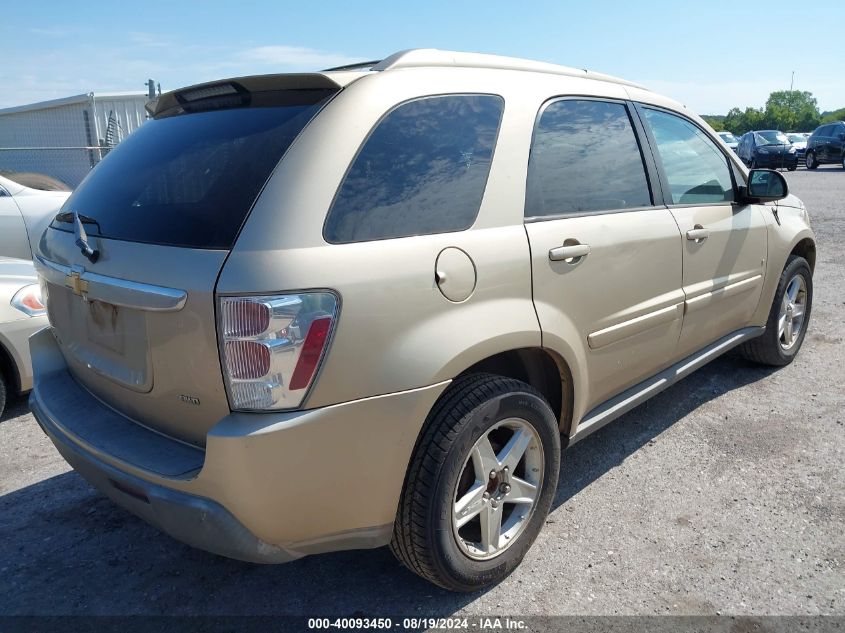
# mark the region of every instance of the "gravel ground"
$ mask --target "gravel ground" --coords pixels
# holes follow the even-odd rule
[[[35,423],[24,402],[19,402],[0,420],[0,614],[247,614],[443,616],[455,614],[845,614],[845,425],[845,348],[842,331],[845,312],[845,172],[826,166],[814,172],[800,171],[786,174],[793,192],[804,199],[811,213],[819,250],[812,321],[802,353],[791,366],[775,372],[723,357],[566,452],[554,508],[541,535],[519,569],[499,586],[480,594],[458,595],[436,589],[403,569],[385,549],[315,556],[282,566],[258,566],[228,560],[183,546],[99,496],[65,464]]]

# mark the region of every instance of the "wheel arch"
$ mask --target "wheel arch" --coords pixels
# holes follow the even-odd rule
[[[9,346],[4,337],[0,336],[0,371],[6,381],[7,388],[15,393],[20,393],[21,389],[21,379],[20,374],[16,360],[9,350]]]
[[[816,248],[815,241],[809,237],[804,237],[795,244],[791,250],[790,255],[794,255],[802,257],[807,261],[812,272],[814,273],[816,261]]]
[[[476,362],[461,372],[458,377],[475,373],[488,373],[516,379],[531,385],[545,397],[558,419],[563,442],[567,442],[572,425],[574,394],[573,374],[565,360],[556,353],[541,347],[526,347],[499,352]]]

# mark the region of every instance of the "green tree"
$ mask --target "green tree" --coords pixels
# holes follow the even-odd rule
[[[820,118],[817,101],[810,92],[793,90],[793,91],[786,90],[771,93],[766,103],[765,114],[771,127],[785,131],[810,131],[818,125]]]
[[[701,116],[715,132],[723,131],[725,128],[722,120],[711,116]]]
[[[764,109],[753,108],[749,107],[743,111],[736,107],[731,109],[722,121],[723,128],[739,135],[751,130],[768,129],[778,129],[784,131],[812,131],[819,125],[821,116],[818,109],[817,102],[810,92],[785,90],[771,93],[767,101]],[[842,120],[845,116],[845,109],[831,114],[840,116],[830,120]]]
[[[840,108],[840,109],[824,114],[820,121],[821,124],[828,123],[845,120],[845,108]]]
[[[740,135],[751,130],[760,129],[766,126],[767,118],[766,113],[762,110],[748,107],[744,112],[737,108],[732,108],[725,117],[723,124],[725,129],[730,131],[737,135]]]

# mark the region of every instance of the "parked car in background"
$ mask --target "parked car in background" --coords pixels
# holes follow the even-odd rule
[[[48,322],[35,269],[31,261],[0,257],[0,415],[4,410],[8,399],[14,395],[27,392],[32,388],[32,368],[28,338],[39,330],[47,326]]]
[[[807,213],[777,171],[745,169],[705,122],[681,104],[635,84],[598,73],[518,59],[438,50],[413,50],[344,70],[225,79],[161,95],[146,122],[93,169],[37,244],[35,264],[47,290],[51,328],[31,337],[36,380],[30,402],[34,416],[67,461],[98,490],[175,537],[218,554],[255,562],[283,562],[323,551],[387,546],[409,569],[444,588],[472,592],[500,581],[516,567],[542,529],[557,489],[562,447],[580,440],[733,347],[755,362],[781,367],[792,362],[801,347],[810,317],[815,244]]]
[[[798,163],[797,152],[788,139],[783,133],[777,130],[761,130],[747,132],[741,139],[737,151],[739,157],[749,168],[786,168],[790,171],[796,170]]]
[[[796,155],[800,163],[803,159],[806,151],[808,137],[802,133],[789,132],[785,134],[796,151]]]
[[[32,251],[31,242],[36,241],[44,231],[54,216],[70,195],[70,191],[44,191],[25,186],[7,177],[0,176],[0,257],[7,257],[32,260]]]
[[[731,132],[723,131],[718,133],[719,137],[723,140],[728,147],[736,152],[739,141]]]
[[[826,124],[819,127],[813,132],[807,143],[805,158],[805,164],[808,169],[814,169],[823,164],[839,164],[845,169],[845,120],[833,123]]]

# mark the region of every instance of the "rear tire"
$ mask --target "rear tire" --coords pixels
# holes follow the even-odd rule
[[[804,339],[811,315],[813,291],[812,273],[808,263],[804,258],[792,255],[789,259],[781,275],[767,322],[764,334],[745,343],[738,348],[739,354],[750,361],[771,366],[784,366],[791,363],[799,351]],[[802,311],[799,324],[796,316],[799,305]],[[795,289],[795,297],[790,296]],[[790,324],[785,323],[790,318]]]
[[[805,162],[806,168],[810,170],[814,170],[818,168],[819,164],[817,160],[814,152],[809,151],[806,153]]]
[[[529,385],[513,379],[477,373],[457,379],[435,404],[422,430],[407,472],[390,546],[392,553],[410,570],[433,583],[452,591],[473,592],[501,581],[518,566],[544,524],[557,487],[561,448],[558,421],[545,399]]]

